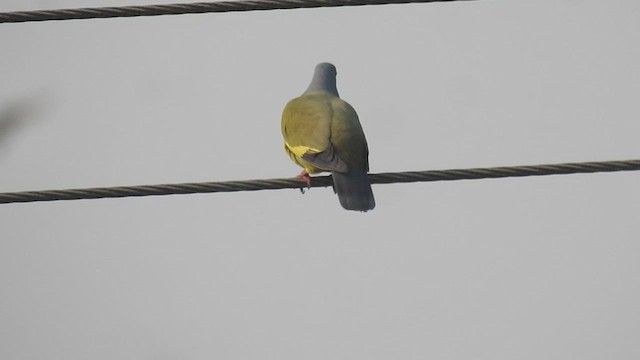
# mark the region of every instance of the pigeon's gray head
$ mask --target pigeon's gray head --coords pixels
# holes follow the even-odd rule
[[[303,93],[304,95],[317,92],[326,92],[339,97],[336,85],[336,78],[337,72],[336,68],[333,64],[329,63],[321,63],[316,65],[312,80],[307,90]]]

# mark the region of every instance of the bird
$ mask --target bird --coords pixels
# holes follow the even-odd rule
[[[302,95],[293,99],[287,103],[283,111],[281,125],[285,151],[294,162],[304,169],[298,176],[310,187],[311,181],[309,174],[324,172],[331,172],[333,180],[333,187],[343,209],[364,212],[374,209],[375,201],[368,175],[369,167],[368,158],[369,152],[365,135],[356,112],[352,106],[340,98],[336,86],[337,69],[333,64],[324,62],[316,65],[311,82]]]

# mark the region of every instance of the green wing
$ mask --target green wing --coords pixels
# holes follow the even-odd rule
[[[282,131],[285,141],[285,148],[293,160],[304,168],[307,172],[330,171],[347,171],[347,166],[337,154],[332,141],[333,124],[335,112],[333,108],[333,96],[326,94],[312,94],[299,97],[290,101],[285,107],[282,118]]]

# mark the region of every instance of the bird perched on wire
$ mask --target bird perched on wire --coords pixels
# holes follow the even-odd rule
[[[369,169],[367,142],[356,112],[348,103],[340,99],[336,85],[336,67],[329,63],[321,63],[316,66],[310,85],[302,95],[288,102],[283,112],[281,125],[286,151],[293,161],[305,169],[297,176],[303,179],[310,187],[311,181],[309,174],[326,171],[332,173],[334,190],[338,196],[342,207],[348,210],[363,211],[372,210],[376,205],[367,173]]]

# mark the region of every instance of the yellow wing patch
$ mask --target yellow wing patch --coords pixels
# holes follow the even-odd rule
[[[285,145],[295,156],[300,157],[307,153],[318,153],[322,151],[317,149],[316,149],[302,145],[292,146],[286,142],[285,141]]]
[[[309,174],[318,172],[322,170],[307,162],[302,159],[302,155],[309,153],[316,153],[320,152],[320,150],[305,146],[300,145],[298,146],[292,146],[285,142],[285,149],[288,154],[293,161],[304,169]]]

